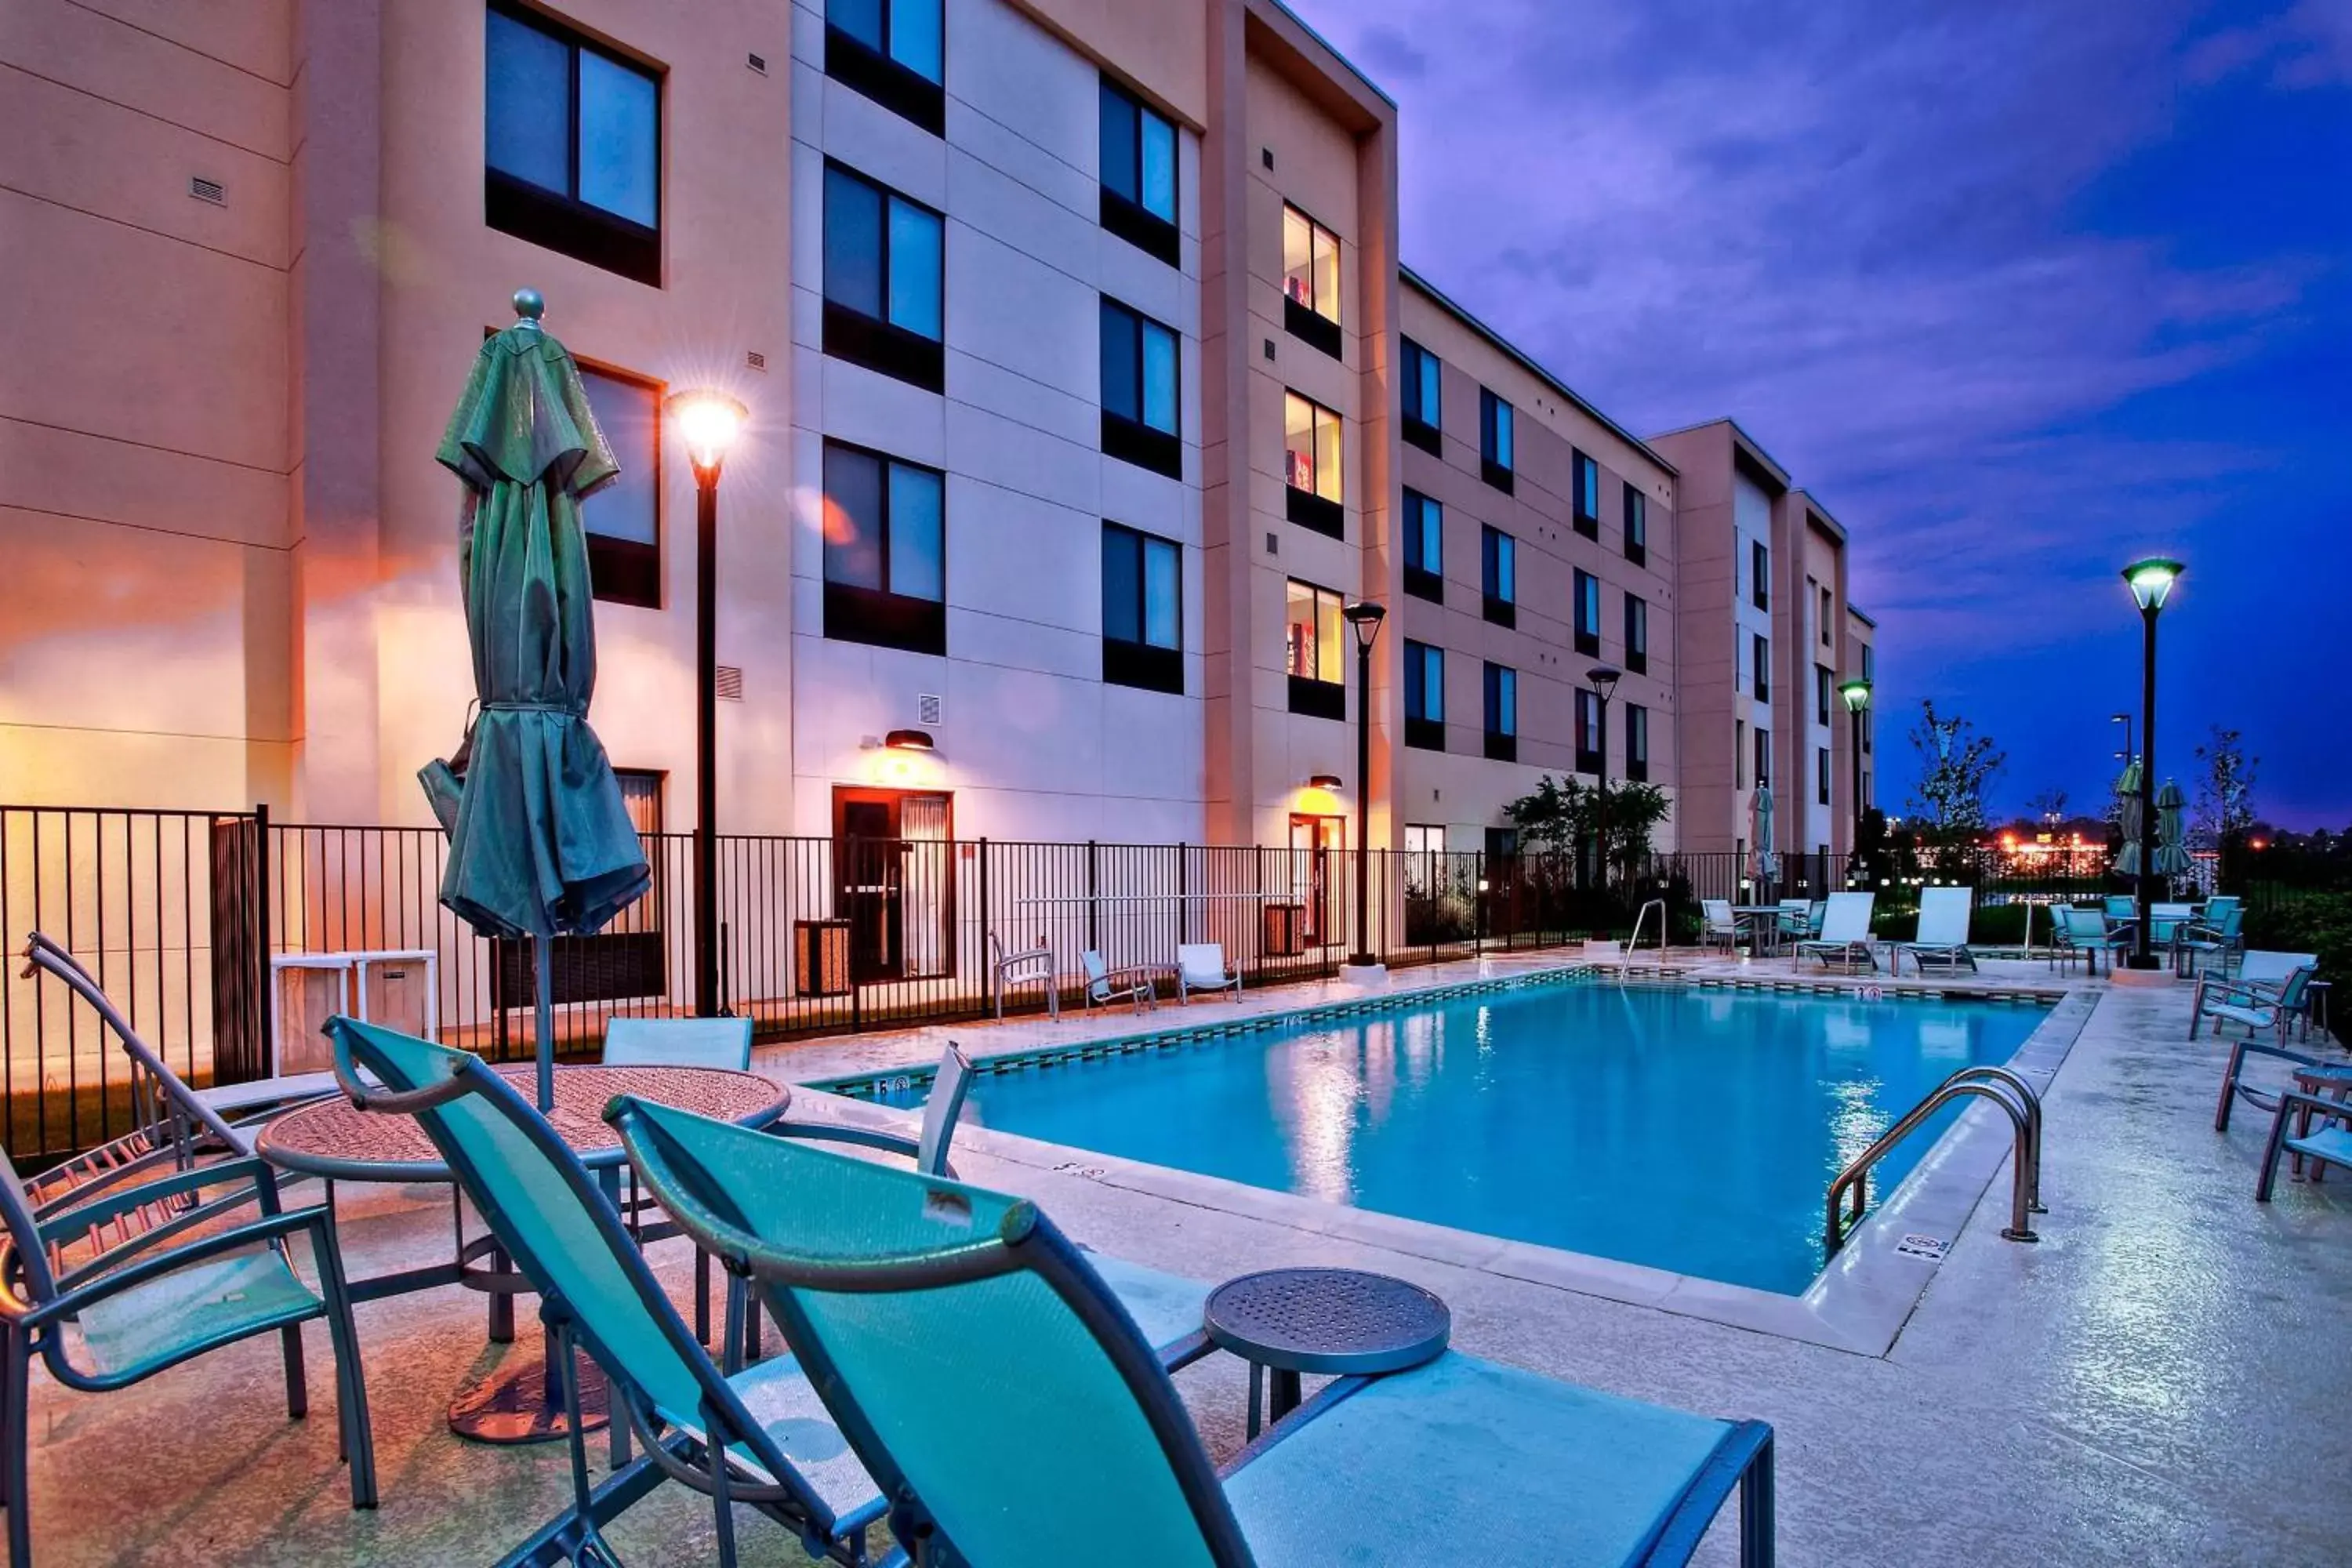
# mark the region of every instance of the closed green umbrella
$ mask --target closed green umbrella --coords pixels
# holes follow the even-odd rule
[[[1759,784],[1754,798],[1756,845],[1755,862],[1756,876],[1760,882],[1770,885],[1777,878],[1779,868],[1775,828],[1775,803],[1769,787]]]
[[[2119,824],[2122,840],[2112,868],[2118,876],[2137,878],[2139,872],[2142,813],[2140,792],[2140,763],[2134,759],[2117,779],[2115,788],[2119,803]]]
[[[2156,796],[2158,841],[2153,863],[2158,874],[2170,878],[2185,876],[2191,870],[2191,859],[2186,846],[2185,811],[2187,803],[2183,793],[2177,782],[2168,778]]]
[[[533,940],[540,1107],[551,1106],[552,1032],[549,938],[596,931],[650,885],[649,869],[604,751],[586,721],[596,673],[591,585],[579,501],[618,478],[618,465],[594,420],[571,354],[538,323],[543,301],[528,289],[514,296],[520,320],[485,342],[436,458],[466,485],[459,562],[479,713],[456,762],[430,763],[419,775],[450,840],[440,900],[484,936]]]

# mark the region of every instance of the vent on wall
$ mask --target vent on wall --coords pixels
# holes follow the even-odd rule
[[[748,368],[757,371],[764,372],[768,367],[765,354],[756,351],[747,351],[745,358]]]
[[[750,69],[758,74],[764,76],[768,74],[768,64],[763,55],[750,52],[747,56],[747,64]]]
[[[715,695],[720,700],[740,701],[743,700],[743,678],[741,668],[721,664],[715,667],[714,677]]]
[[[226,199],[225,187],[220,183],[199,176],[192,176],[189,182],[189,196],[218,205],[225,205]]]
[[[934,726],[941,723],[942,698],[936,694],[917,694],[919,722],[925,726]]]

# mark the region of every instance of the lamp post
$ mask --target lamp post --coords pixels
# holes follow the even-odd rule
[[[1597,839],[1600,887],[1605,895],[1608,882],[1607,749],[1609,704],[1623,671],[1615,667],[1599,664],[1587,671],[1587,682],[1597,696],[1599,717],[1596,748],[1597,802],[1596,806]]]
[[[1850,715],[1850,741],[1853,803],[1849,865],[1850,886],[1860,870],[1859,845],[1864,814],[1862,746],[1864,716],[1870,704],[1874,688],[1867,679],[1856,677],[1841,683],[1836,689]]]
[[[2157,621],[2169,593],[2185,568],[2179,562],[2150,557],[2128,565],[2122,573],[2142,616],[2144,632],[2141,744],[2139,872],[2137,893],[2137,932],[2128,967],[2143,971],[2156,969],[2158,962],[2151,951],[2155,878],[2154,865],[2158,838],[2154,803],[2154,729],[2157,681]]]
[[[697,487],[697,806],[694,847],[695,1016],[707,1017],[719,1016],[716,870],[715,652],[717,491],[724,458],[748,416],[742,403],[713,390],[689,390],[667,398],[665,408],[686,447]]]
[[[2111,723],[2120,723],[2124,728],[2124,742],[2122,750],[2115,753],[2116,757],[2128,764],[2134,755],[2132,742],[2132,716],[2127,712],[2118,712],[2111,716]]]
[[[1385,615],[1384,605],[1370,601],[1358,601],[1344,607],[1342,615],[1356,635],[1358,652],[1359,735],[1357,786],[1355,923],[1356,947],[1348,963],[1351,968],[1368,969],[1376,964],[1369,944],[1368,823],[1370,752],[1370,655]]]

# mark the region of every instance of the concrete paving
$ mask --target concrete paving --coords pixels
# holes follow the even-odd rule
[[[1349,1264],[1412,1277],[1450,1301],[1461,1348],[1625,1394],[1772,1422],[1778,1430],[1780,1556],[1789,1564],[2325,1563],[2352,1563],[2352,1522],[2326,1501],[2352,1456],[2352,1369],[2345,1329],[2352,1286],[2352,1173],[2318,1184],[2284,1181],[2267,1208],[2251,1200],[2268,1118],[2242,1106],[2227,1136],[2210,1130],[2223,1048],[2187,1038],[2187,988],[2139,989],[2063,982],[2092,1005],[2051,1083],[2040,1245],[2004,1242],[2005,1189],[1997,1173],[1884,1352],[1869,1354],[1580,1289],[1575,1271],[1513,1265],[1510,1247],[1438,1246],[1372,1225],[1328,1229],[1276,1203],[1248,1205],[1162,1183],[1115,1180],[1105,1160],[982,1132],[958,1149],[966,1178],[1031,1194],[1077,1238],[1131,1258],[1213,1279],[1281,1261]],[[504,1352],[485,1349],[480,1299],[452,1289],[361,1309],[384,1502],[373,1515],[352,1513],[337,1463],[324,1334],[310,1334],[312,1418],[285,1420],[274,1343],[242,1345],[111,1397],[76,1394],[38,1381],[33,1393],[32,1521],[40,1563],[453,1563],[487,1562],[561,1506],[568,1490],[562,1447],[499,1450],[457,1442],[442,1423],[452,1393]],[[346,1190],[342,1233],[356,1272],[445,1255],[449,1211],[440,1188]],[[701,1563],[712,1555],[708,1504],[672,1486],[633,1512],[613,1534],[633,1564]],[[762,1068],[796,1080],[929,1059],[940,1032],[909,1031],[763,1052]],[[1238,1445],[1244,1378],[1238,1363],[1213,1356],[1178,1380],[1214,1451]],[[1125,1016],[1087,1025],[1012,1024],[953,1031],[978,1053],[1135,1024]],[[1394,1562],[1526,1562],[1522,1545],[1499,1530],[1490,1547],[1400,1542]],[[747,1562],[806,1562],[782,1531],[746,1520]],[[2042,963],[1987,963],[1983,984],[2012,989],[2062,984]],[[685,1300],[687,1248],[674,1242],[655,1249],[665,1277]],[[1319,999],[1297,988],[1251,996],[1253,1010]],[[1462,979],[1452,967],[1396,976],[1401,986]],[[1720,1530],[1701,1560],[1733,1561]],[[1788,965],[1757,963],[1746,974],[1786,977]]]

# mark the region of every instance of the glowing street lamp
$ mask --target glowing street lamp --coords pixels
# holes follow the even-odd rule
[[[694,849],[695,1005],[697,1016],[719,1016],[716,873],[715,655],[717,490],[723,461],[749,416],[741,402],[717,391],[698,389],[677,393],[666,400],[666,412],[687,451],[697,487],[698,553],[697,558],[697,810]]]
[[[1623,673],[1619,668],[1600,664],[1587,670],[1587,683],[1597,695],[1599,720],[1596,744],[1597,804],[1596,814],[1600,887],[1605,892],[1608,880],[1607,754],[1608,710],[1613,692]]]
[[[2157,620],[2185,566],[2179,562],[2153,556],[2127,565],[2122,573],[2144,622],[2143,701],[2141,719],[2140,829],[2137,932],[2129,968],[2152,971],[2158,963],[2151,950],[2158,833],[2154,802],[2154,727],[2157,683]]]
[[[1859,847],[1864,805],[1863,795],[1863,718],[1871,702],[1874,684],[1865,678],[1856,677],[1840,683],[1836,690],[1850,715],[1850,749],[1852,755],[1853,822],[1850,847],[1850,871],[1858,876],[1860,868]]]
[[[1350,966],[1367,970],[1375,963],[1369,945],[1368,857],[1368,806],[1370,793],[1370,655],[1385,616],[1385,606],[1375,602],[1359,601],[1346,605],[1341,614],[1355,633],[1358,647],[1359,750],[1357,781],[1355,950],[1349,961]]]

